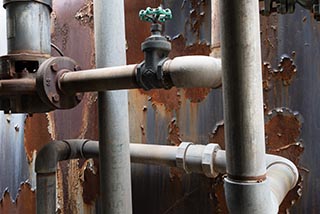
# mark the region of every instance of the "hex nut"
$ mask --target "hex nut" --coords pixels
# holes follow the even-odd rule
[[[185,158],[187,151],[188,147],[191,145],[193,145],[193,143],[189,142],[182,142],[179,146],[177,150],[176,157],[176,163],[177,167],[182,169],[187,173],[191,173],[186,167]]]
[[[217,144],[207,144],[204,149],[202,156],[202,167],[204,174],[208,177],[214,178],[217,177],[219,173],[215,170],[213,161],[217,151],[221,149],[219,145]]]

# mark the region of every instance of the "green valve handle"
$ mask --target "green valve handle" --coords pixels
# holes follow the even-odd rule
[[[146,10],[140,10],[139,15],[140,19],[144,21],[155,23],[160,22],[162,23],[168,20],[172,19],[172,14],[170,9],[163,9],[162,7],[154,8],[147,7]]]

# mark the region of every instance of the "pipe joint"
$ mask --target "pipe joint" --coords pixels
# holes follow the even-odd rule
[[[215,158],[218,151],[221,149],[219,145],[217,144],[209,144],[207,145],[206,145],[203,151],[202,158],[202,167],[204,174],[208,177],[213,177],[213,178],[217,177],[219,173],[217,169],[215,168],[214,163]]]
[[[69,144],[64,141],[54,141],[52,142],[47,144],[41,149],[37,155],[35,163],[35,169],[36,173],[54,173],[56,172],[57,164],[60,160],[64,160],[68,158],[70,154],[71,149]]]
[[[182,142],[179,146],[177,150],[176,157],[176,163],[177,167],[182,169],[187,173],[191,173],[191,172],[187,167],[186,160],[186,156],[188,148],[192,145],[194,144],[190,142]]]
[[[195,172],[204,174],[208,177],[212,177],[213,178],[217,176],[219,172],[215,167],[216,154],[220,150],[220,146],[217,144],[198,145],[188,142],[182,142],[178,148],[176,154],[176,165],[187,173]]]

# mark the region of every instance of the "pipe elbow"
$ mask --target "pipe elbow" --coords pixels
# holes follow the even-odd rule
[[[273,155],[268,155],[267,158],[267,179],[269,179],[272,196],[277,201],[277,205],[279,206],[289,191],[293,188],[294,188],[298,181],[299,177],[299,173],[296,166],[289,160],[285,158],[279,156]]]
[[[62,160],[72,159],[77,158],[87,158],[94,157],[98,155],[98,142],[91,141],[84,139],[78,140],[80,139],[69,139],[71,140],[54,141],[46,145],[41,149],[36,158],[35,167],[35,171],[38,173],[52,173],[56,171],[56,167],[58,162]],[[88,153],[88,155],[85,154]]]
[[[35,169],[36,173],[52,173],[56,172],[56,168],[58,161],[67,159],[70,153],[70,148],[69,144],[64,141],[52,141],[44,146],[39,152],[37,155],[35,163]]]

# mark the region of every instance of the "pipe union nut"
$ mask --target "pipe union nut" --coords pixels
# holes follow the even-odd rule
[[[215,170],[214,165],[214,159],[217,152],[217,151],[221,149],[219,145],[217,144],[209,144],[205,146],[202,156],[202,167],[204,174],[208,177],[214,178],[218,176],[219,173]]]
[[[187,173],[191,173],[191,171],[187,169],[186,164],[185,158],[186,156],[187,150],[190,145],[193,145],[193,143],[189,142],[182,142],[179,146],[177,150],[176,157],[176,163],[177,167],[182,169]]]

